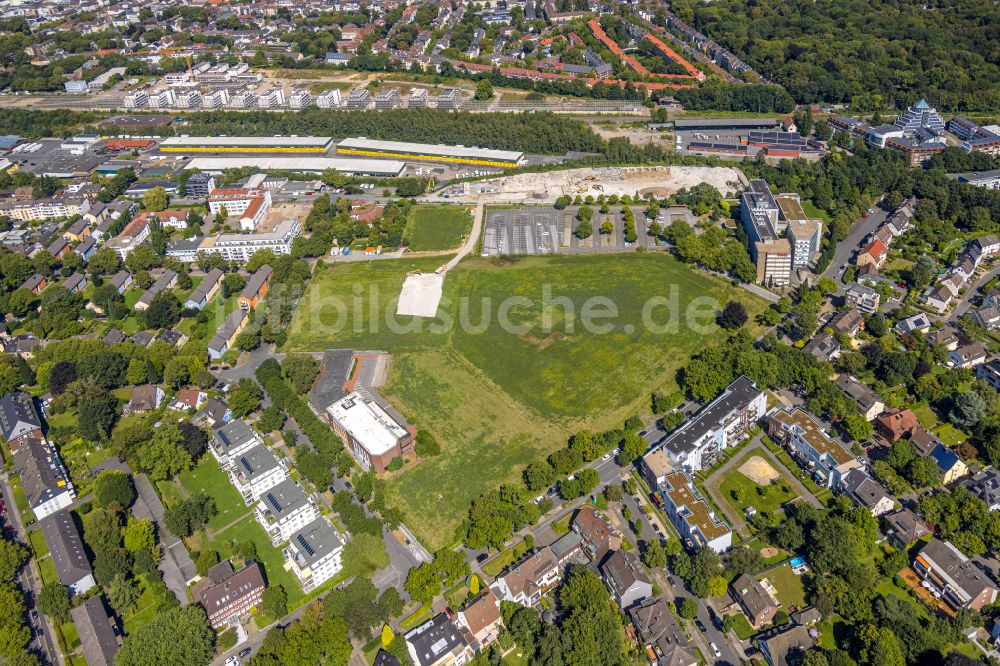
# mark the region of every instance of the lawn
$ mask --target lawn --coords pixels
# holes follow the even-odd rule
[[[770,460],[761,456],[755,450],[734,462],[735,467],[726,475],[719,486],[719,490],[729,504],[734,508],[738,515],[742,516],[745,509],[751,506],[761,512],[772,513],[786,503],[799,496],[784,476],[765,486],[761,486],[737,469],[745,462],[755,456],[761,457],[770,464]],[[782,471],[778,468],[774,470],[780,475]]]
[[[482,568],[484,573],[494,578],[498,576],[511,564],[520,558],[526,552],[526,547],[523,541],[522,541],[504,551],[488,562]]]
[[[202,493],[214,498],[218,512],[208,523],[208,528],[213,531],[220,529],[236,519],[249,513],[252,509],[245,505],[241,496],[231,484],[227,476],[220,468],[217,461],[210,455],[205,455],[197,466],[178,475],[178,479],[191,496]]]
[[[938,419],[936,415],[932,410],[927,403],[922,401],[911,406],[910,409],[917,417],[922,427],[929,429],[934,427],[938,423]]]
[[[383,349],[394,354],[391,374],[384,392],[419,429],[428,429],[443,446],[443,455],[411,465],[387,483],[388,497],[432,550],[450,544],[470,502],[485,489],[518,479],[523,466],[565,445],[567,435],[582,428],[601,430],[619,426],[629,414],[646,411],[651,390],[676,391],[676,374],[692,354],[726,337],[713,321],[715,311],[732,298],[746,304],[751,320],[764,308],[760,300],[722,281],[697,273],[665,254],[534,257],[500,263],[481,258],[467,259],[447,275],[441,307],[435,320],[399,317],[389,326],[406,272],[440,267],[442,258],[332,264],[318,270],[293,317],[284,351],[315,351],[333,348]],[[618,317],[581,323],[583,309],[604,307],[593,298],[602,297],[616,308]],[[686,314],[697,296],[705,296],[705,331],[697,332]],[[668,309],[676,314],[677,329],[652,330],[642,322],[666,324]],[[655,296],[665,296],[673,306],[648,305]],[[570,301],[570,306],[543,307],[543,302]],[[500,325],[501,316],[520,330]],[[512,295],[524,300],[510,303]]]
[[[790,565],[786,564],[765,573],[761,578],[767,578],[777,591],[778,600],[782,605],[784,610],[790,613],[794,610],[798,610],[806,607],[804,587],[802,577],[795,574]]]
[[[50,557],[47,557],[38,561],[39,571],[43,584],[60,583],[54,560]]]
[[[404,232],[404,238],[412,251],[441,251],[458,247],[471,231],[472,217],[465,206],[449,205],[418,205],[411,208]]]

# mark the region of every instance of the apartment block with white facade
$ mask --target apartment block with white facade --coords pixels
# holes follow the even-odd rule
[[[292,571],[302,586],[304,592],[308,593],[320,586],[340,572],[343,567],[342,557],[345,540],[344,536],[324,518],[318,518],[290,536],[289,544],[283,551],[286,562],[286,568]]]
[[[285,462],[279,459],[270,448],[264,445],[258,445],[234,458],[228,470],[230,481],[241,495],[248,506],[258,501],[263,493],[288,478],[288,471]]]
[[[255,431],[242,419],[235,419],[212,432],[209,449],[224,470],[230,467],[235,458],[263,443]]]
[[[840,489],[843,478],[850,470],[863,467],[862,463],[838,441],[830,437],[823,429],[820,423],[809,413],[797,407],[790,410],[786,409],[779,410],[772,414],[769,420],[768,432],[774,440],[790,449],[793,454],[800,459],[809,470],[829,488]]]
[[[723,450],[739,442],[766,412],[766,394],[747,377],[741,376],[731,384],[715,399],[675,431],[655,442],[652,446],[664,449],[674,466],[689,471],[697,471],[712,464]]]
[[[290,540],[293,534],[320,517],[315,501],[294,479],[288,478],[280,482],[262,494],[255,508],[255,515],[270,537],[275,546]]]

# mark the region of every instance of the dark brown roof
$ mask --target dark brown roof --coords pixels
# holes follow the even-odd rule
[[[259,565],[255,562],[251,562],[227,579],[204,590],[201,599],[201,603],[209,616],[216,612],[233,604],[238,599],[248,596],[258,589],[264,587],[264,582]]]

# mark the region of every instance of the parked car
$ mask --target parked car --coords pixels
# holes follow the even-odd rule
[[[695,623],[698,628],[702,633],[706,633],[707,632],[707,628],[703,622],[698,618],[695,618]]]
[[[245,648],[239,652],[239,657],[242,658],[249,656],[251,654],[252,650],[252,649],[248,647],[246,648]]]
[[[710,647],[713,653],[717,658],[721,657],[721,653],[717,645],[713,642],[710,642]]]

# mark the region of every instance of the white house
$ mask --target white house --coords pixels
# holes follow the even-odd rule
[[[339,531],[323,518],[317,518],[302,529],[294,533],[289,540],[289,544],[283,551],[286,561],[286,568],[291,570],[299,580],[304,592],[311,592],[341,571],[344,537]]]
[[[261,494],[288,478],[288,472],[284,461],[278,459],[270,448],[264,445],[258,445],[233,458],[228,473],[231,482],[241,495],[248,506],[258,501]]]
[[[270,537],[274,546],[288,541],[294,533],[302,529],[320,516],[313,498],[297,483],[292,478],[286,478],[262,494],[255,508],[255,515]]]

